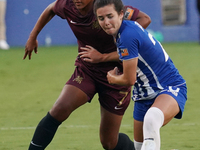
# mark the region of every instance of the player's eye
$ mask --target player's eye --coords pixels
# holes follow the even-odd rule
[[[107,16],[109,19],[113,18],[113,16],[114,15],[110,14]]]
[[[100,16],[99,15],[98,20],[103,21],[104,19],[105,18]]]

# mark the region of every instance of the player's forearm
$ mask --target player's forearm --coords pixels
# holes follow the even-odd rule
[[[115,61],[119,61],[119,56],[116,50],[115,52],[107,53],[102,54],[102,61],[100,62],[104,62]]]
[[[53,9],[54,3],[53,3],[49,5],[43,12],[40,16],[33,29],[30,34],[30,35],[29,39],[30,38],[36,39],[38,35],[40,32],[44,27],[55,15],[55,12],[54,14]]]
[[[123,74],[119,75],[116,75],[112,76],[112,78],[110,84],[114,84],[124,86],[131,86],[136,82],[132,83],[134,82],[130,82],[130,79],[125,77],[125,75]]]

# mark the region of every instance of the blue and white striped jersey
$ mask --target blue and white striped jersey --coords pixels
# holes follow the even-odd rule
[[[124,20],[120,28],[116,39],[116,43],[118,48],[118,53],[121,61],[126,60],[132,59],[138,57],[137,80],[133,88],[133,97],[132,97],[134,101],[154,98],[159,92],[167,86],[174,86],[179,85],[185,83],[185,81],[179,73],[179,72],[166,52],[163,48],[161,44],[149,33],[144,29],[136,22]]]

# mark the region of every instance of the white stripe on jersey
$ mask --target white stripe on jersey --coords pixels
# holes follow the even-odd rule
[[[140,69],[138,66],[137,71],[137,76],[141,79],[139,80],[143,81],[144,84],[142,86],[147,88],[145,88],[147,91],[147,95],[152,95],[150,94],[154,93],[154,90],[150,87],[148,78],[146,76]],[[145,93],[144,94],[144,90],[143,92],[141,87],[139,90],[138,88],[141,97],[143,97]],[[141,86],[138,82],[138,86],[140,87]]]
[[[139,53],[139,57],[138,57],[140,61],[142,61],[145,65],[151,72],[156,82],[158,88],[160,89],[164,89],[159,82],[159,81],[156,75],[152,69],[142,57]],[[142,78],[141,79],[143,82]]]
[[[139,97],[138,98],[135,94],[132,98],[134,99],[132,100],[136,100],[137,98],[142,99],[153,98],[157,95],[158,91],[154,91],[154,89],[150,86],[149,81],[149,80],[142,70],[138,67],[137,70],[137,76],[143,83],[142,87],[141,84],[137,82],[136,81],[136,85],[137,83],[139,88],[136,89],[134,86],[133,92],[136,94],[137,93]],[[145,65],[149,70],[153,76],[155,81],[156,81],[157,88],[161,90],[164,89],[161,85],[154,71],[153,70],[148,64],[142,57],[140,54],[139,55],[138,59],[145,64]],[[144,86],[146,91],[145,93],[144,88]],[[140,88],[141,87],[143,88]]]

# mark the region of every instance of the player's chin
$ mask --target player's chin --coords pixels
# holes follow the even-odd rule
[[[104,30],[107,34],[111,35],[114,35],[114,32],[110,29],[106,29]]]
[[[75,3],[75,5],[78,10],[81,10],[85,7],[80,3]]]

